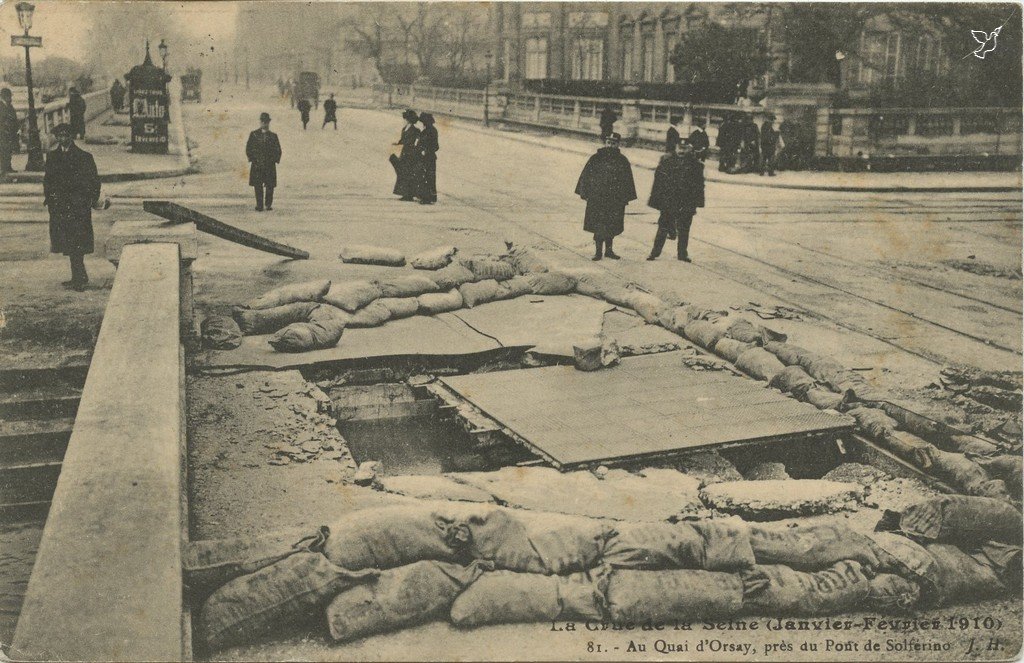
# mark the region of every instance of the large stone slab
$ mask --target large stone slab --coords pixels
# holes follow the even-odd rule
[[[853,507],[863,499],[865,492],[861,484],[819,480],[788,480],[731,481],[705,486],[700,493],[701,497],[708,506],[726,513],[739,515],[748,520],[766,520],[829,513]]]

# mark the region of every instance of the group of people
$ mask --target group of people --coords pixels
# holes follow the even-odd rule
[[[391,162],[396,172],[396,182],[393,190],[394,194],[400,196],[400,200],[409,202],[418,199],[420,204],[434,204],[437,200],[436,175],[436,156],[439,149],[438,134],[433,116],[426,112],[417,114],[414,110],[406,109],[402,116],[406,123],[401,132],[398,142],[392,145],[401,147],[397,155],[392,153]],[[417,123],[422,124],[422,129],[417,127]]]
[[[720,151],[719,158],[719,170],[728,173],[749,173],[758,172],[762,175],[775,176],[779,153],[784,145],[779,130],[776,126],[776,117],[770,113],[766,116],[759,129],[751,114],[735,113],[727,116],[719,128],[716,144]]]
[[[332,123],[336,131],[338,127],[337,114],[338,105],[332,92],[323,104],[324,112],[324,117],[321,129],[324,129],[328,123]],[[300,117],[303,127],[305,131],[310,120],[311,105],[308,99],[303,98],[299,100],[297,107],[300,113]]]
[[[612,132],[602,137],[603,145],[588,161],[580,176],[575,191],[586,203],[584,230],[593,234],[595,249],[593,260],[620,259],[613,246],[614,238],[624,231],[625,208],[637,195],[630,162],[619,150],[621,136],[617,133]],[[662,157],[656,170],[648,205],[660,212],[658,226],[648,260],[654,260],[659,257],[667,240],[677,239],[677,260],[692,262],[687,250],[690,228],[697,209],[704,206],[704,166],[690,137],[673,141],[669,152]]]

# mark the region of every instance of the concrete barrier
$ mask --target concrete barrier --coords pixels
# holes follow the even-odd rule
[[[124,246],[70,440],[9,656],[16,660],[130,660],[179,661],[192,657],[182,599],[181,554],[185,519],[184,484],[184,366],[179,330],[180,251],[177,243],[149,243]]]

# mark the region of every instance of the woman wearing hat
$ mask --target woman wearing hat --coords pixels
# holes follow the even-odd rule
[[[273,210],[274,191],[277,182],[276,173],[276,166],[280,161],[282,154],[281,146],[277,135],[269,129],[271,119],[269,113],[263,112],[260,116],[260,127],[250,133],[246,146],[246,156],[251,163],[249,183],[254,189],[256,200],[256,211]]]
[[[623,232],[625,207],[631,201],[637,198],[630,162],[619,150],[620,135],[613,132],[604,138],[604,145],[588,161],[578,181],[576,192],[586,203],[584,230],[593,233],[596,250],[593,260],[601,260],[603,256],[612,259],[620,259],[613,251],[613,238]]]
[[[417,191],[418,148],[417,143],[420,133],[415,125],[419,118],[415,111],[408,109],[402,114],[407,124],[403,128],[399,141],[394,144],[402,147],[400,154],[397,158],[392,160],[397,175],[393,193],[400,196],[402,201],[413,201]]]
[[[436,154],[439,149],[438,136],[433,116],[429,113],[420,113],[420,121],[424,127],[419,136],[417,144],[420,152],[419,184],[417,195],[421,204],[433,204],[437,201],[436,178]]]

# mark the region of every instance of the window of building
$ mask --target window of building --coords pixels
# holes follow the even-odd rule
[[[860,60],[858,72],[858,82],[865,85],[878,84],[884,82],[894,82],[903,76],[904,72],[900,65],[900,50],[901,42],[900,33],[862,32],[861,37]]]
[[[509,81],[511,73],[514,54],[512,40],[507,39],[503,41],[502,56],[502,80]]]
[[[572,78],[576,80],[603,80],[604,40],[599,38],[582,37],[574,39],[572,46],[572,55],[571,60]]]
[[[671,61],[676,48],[679,42],[679,37],[678,33],[670,33],[665,36],[666,51],[665,58],[665,81],[671,83],[675,83],[675,67]]]
[[[551,14],[544,12],[532,12],[522,14],[522,27],[524,30],[539,29],[548,29],[551,25]]]
[[[642,81],[650,82],[654,80],[655,63],[654,56],[654,34],[643,34],[641,42]]]
[[[629,82],[633,77],[633,52],[634,46],[632,26],[628,25],[622,27],[620,42],[622,57],[622,79]]]
[[[533,80],[548,78],[548,39],[544,37],[531,37],[526,40],[525,59],[525,68],[524,79]]]

